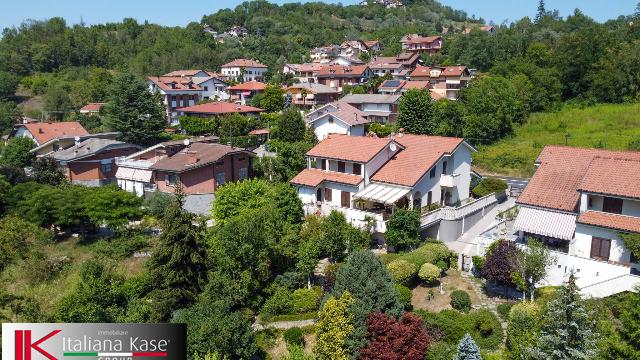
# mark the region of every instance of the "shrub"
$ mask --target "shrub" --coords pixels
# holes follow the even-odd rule
[[[441,341],[452,344],[457,344],[460,339],[469,331],[469,322],[468,322],[465,314],[454,310],[444,310],[438,313],[433,313],[422,310],[414,312],[423,319],[427,328],[435,328],[442,332]]]
[[[509,317],[509,314],[511,309],[514,305],[514,303],[502,303],[497,305],[497,311],[500,317],[505,321],[507,321]]]
[[[394,286],[396,290],[397,290],[399,294],[399,298],[405,309],[411,309],[412,303],[412,290],[405,286],[399,284],[395,284]]]
[[[298,327],[294,327],[288,329],[284,332],[283,337],[285,341],[288,345],[296,345],[300,346],[304,345],[304,338],[302,330]]]
[[[502,180],[493,178],[486,178],[482,179],[478,185],[472,189],[472,193],[477,197],[483,197],[490,194],[506,190],[508,187],[507,183]]]
[[[482,350],[495,350],[499,348],[502,343],[503,337],[502,329],[500,321],[494,313],[488,310],[483,309],[478,311],[470,312],[468,315],[468,322],[473,325],[469,332]]]
[[[408,261],[399,259],[392,262],[387,265],[387,268],[391,275],[395,283],[406,285],[411,282],[418,270],[416,266]]]
[[[405,249],[417,245],[420,239],[419,235],[420,217],[419,213],[417,211],[402,209],[398,209],[391,217],[387,223],[387,230],[385,234],[385,241],[387,245],[392,246],[397,249]]]
[[[508,318],[509,320],[507,331],[507,335],[506,346],[509,351],[515,354],[522,354],[526,348],[535,344],[537,340],[537,335],[540,328],[541,312],[541,308],[537,303],[527,302],[523,302],[515,304],[511,307]]]
[[[317,310],[318,306],[323,294],[322,289],[318,287],[314,287],[310,289],[298,289],[293,292],[291,298],[292,308],[295,313],[303,313]]]
[[[414,251],[404,254],[400,258],[414,264],[419,269],[423,264],[428,263],[435,264],[439,261],[443,261],[449,263],[452,253],[445,245],[439,242],[431,242],[423,245]]]
[[[481,256],[472,256],[472,260],[473,266],[475,270],[478,274],[482,272],[482,268],[483,268],[485,262],[485,258]]]
[[[385,254],[381,254],[380,257],[381,260],[385,265],[390,263],[401,258],[402,255],[398,253],[387,253]]]
[[[149,196],[145,198],[143,205],[149,212],[152,215],[159,218],[164,214],[164,210],[168,207],[172,200],[171,194],[164,193],[159,191],[153,191]]]
[[[285,288],[277,288],[273,294],[266,300],[260,313],[267,316],[274,315],[287,314],[291,313],[293,307],[289,291]]]
[[[470,297],[468,293],[462,290],[455,290],[450,294],[451,299],[450,303],[453,308],[460,311],[464,312],[468,312],[471,307],[471,302]]]
[[[418,274],[420,278],[421,279],[427,283],[432,283],[439,279],[440,273],[441,275],[441,270],[437,266],[430,263],[426,263],[422,265]]]

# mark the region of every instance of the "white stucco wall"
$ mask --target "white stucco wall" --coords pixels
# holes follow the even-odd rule
[[[341,191],[347,191],[351,193],[351,200],[350,207],[352,207],[352,203],[353,197],[360,189],[362,186],[361,184],[359,187],[355,186],[351,186],[342,184],[325,182],[323,187],[330,190],[331,188],[332,196],[331,202],[328,202],[324,199],[326,203],[328,203],[332,206],[337,207],[341,207]],[[323,191],[323,197],[324,195],[324,189]]]
[[[22,126],[18,128],[15,134],[15,137],[26,137],[32,139],[38,145],[40,145],[37,141],[25,126]]]
[[[391,106],[388,104],[363,103],[365,104],[362,104],[362,111],[378,111],[378,112],[382,111],[387,112],[391,112]]]
[[[316,202],[316,188],[314,188],[303,186],[297,186],[298,195],[300,199],[303,204],[312,204]]]
[[[460,175],[455,179],[456,183],[456,192],[459,200],[462,201],[469,198],[469,189],[471,182],[471,167],[472,159],[471,150],[467,146],[461,145],[453,154],[454,161],[453,162],[454,167],[453,172]]]
[[[640,217],[640,201],[637,201],[625,199],[623,202],[623,205],[622,214],[631,216]]]
[[[576,224],[576,230],[574,240],[571,247],[571,254],[579,257],[590,258],[592,237],[598,237],[607,239],[611,239],[610,260],[611,261],[626,263],[630,262],[630,252],[625,248],[622,240],[617,235],[617,231],[581,224]]]
[[[338,118],[332,116],[333,123],[329,123],[329,118],[330,114],[325,114],[309,124],[314,130],[317,137],[320,141],[326,138],[330,134],[345,134],[355,136],[365,136],[364,125],[350,126]]]

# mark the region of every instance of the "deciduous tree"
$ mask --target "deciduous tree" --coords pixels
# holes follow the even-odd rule
[[[34,155],[34,154],[29,151],[36,147],[36,143],[31,139],[27,137],[13,137],[2,150],[2,157],[0,158],[0,162],[5,165],[23,168],[31,165]]]
[[[435,107],[428,90],[423,90],[413,89],[408,91],[401,97],[398,108],[399,113],[397,120],[398,126],[405,129],[408,133],[417,134],[436,134],[437,123]]]
[[[403,209],[398,209],[387,222],[387,231],[385,234],[385,240],[388,245],[392,246],[398,250],[414,247],[418,244],[420,239],[419,234],[420,217],[418,211]]]
[[[360,352],[360,359],[367,360],[420,360],[424,359],[429,348],[430,344],[430,339],[427,333],[422,319],[419,317],[410,313],[405,313],[398,319],[385,314],[376,312],[368,315],[367,322],[367,336],[368,344]]]

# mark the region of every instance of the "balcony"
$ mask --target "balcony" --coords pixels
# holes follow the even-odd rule
[[[450,188],[458,187],[460,179],[460,174],[454,174],[442,174],[440,180],[440,185],[441,187]]]

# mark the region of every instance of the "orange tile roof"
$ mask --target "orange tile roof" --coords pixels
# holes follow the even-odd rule
[[[563,146],[549,145],[544,148],[538,158],[539,166],[534,175],[518,199],[516,203],[566,211],[577,212],[580,194],[577,190],[594,157],[634,160],[640,160],[640,152],[613,151],[596,149],[579,148]],[[607,176],[607,180],[615,176],[615,172]]]
[[[320,108],[315,111],[325,111],[321,109],[332,107],[336,109],[332,112],[328,112],[325,114],[329,114],[334,117],[339,119],[348,125],[352,126],[371,123],[367,116],[368,114],[362,111],[346,102],[342,101],[335,101]],[[308,122],[312,122],[316,120],[325,115],[323,114]]]
[[[318,72],[317,77],[344,76],[362,76],[369,67],[366,65],[359,65],[353,66],[349,65],[345,66],[339,65],[329,65],[321,68]]]
[[[435,69],[440,69],[441,71],[440,77],[459,77],[464,73],[467,68],[466,66],[450,66],[444,67],[432,66],[434,67],[428,66],[416,66],[415,70],[411,73],[411,77],[424,77],[431,78],[430,70]]]
[[[357,185],[364,180],[361,176],[350,174],[328,171],[317,169],[312,169],[306,168],[299,173],[290,181],[292,184],[315,187],[326,181],[352,185]]]
[[[177,90],[182,91],[200,91],[203,89],[197,84],[193,83],[189,78],[179,77],[173,77],[165,76],[155,77],[149,76],[148,80],[154,83],[161,89],[167,91],[173,91]],[[176,85],[174,89],[171,85],[172,83]]]
[[[222,68],[227,67],[244,67],[263,68],[267,68],[267,66],[259,62],[254,60],[244,59],[237,59],[232,61],[221,66]]]
[[[42,144],[54,138],[77,136],[84,136],[89,134],[87,130],[78,122],[49,122],[47,123],[34,123],[22,124],[31,134],[35,139],[38,144]]]
[[[430,84],[429,81],[418,81],[412,80],[410,81],[406,81],[403,85],[402,89],[406,90],[415,89],[426,89],[430,88]]]
[[[429,44],[434,42],[437,40],[443,38],[440,36],[421,36],[413,34],[411,35],[406,36],[400,41],[409,44],[416,44],[425,43]]]
[[[431,168],[443,155],[452,153],[465,139],[458,138],[420,135],[405,134],[396,136],[395,140],[405,148],[398,153],[377,171],[371,178],[374,181],[396,184],[406,186],[414,186]]]
[[[640,161],[627,159],[613,159],[594,157],[577,189],[581,191],[602,194],[612,195],[631,198],[640,198]]]
[[[228,87],[228,90],[233,91],[262,91],[266,88],[267,84],[261,82],[255,81],[248,81],[250,82],[241,83]]]
[[[576,221],[578,223],[612,229],[638,233],[640,233],[640,218],[631,216],[616,214],[593,211],[586,211],[579,215]]]
[[[176,70],[163,75],[163,76],[170,77],[174,77],[187,76],[192,77],[196,75],[197,73],[202,72],[206,72],[206,71],[194,69],[191,69],[187,70]]]
[[[98,112],[105,104],[106,103],[89,103],[81,108],[80,111],[94,112]]]
[[[195,168],[212,164],[230,154],[243,153],[249,156],[255,156],[255,153],[246,150],[242,148],[233,147],[217,143],[199,143],[193,143],[179,152],[164,158],[153,164],[150,168],[154,170],[159,170],[173,172],[182,172],[189,171]],[[196,162],[189,164],[189,153],[195,154]]]
[[[307,156],[326,158],[350,161],[365,163],[369,161],[392,141],[387,138],[381,138],[353,136],[333,134],[328,137],[319,143],[307,152]]]
[[[188,107],[180,108],[176,110],[187,113],[214,114],[244,113],[263,112],[264,110],[256,107],[241,105],[236,104],[227,102],[209,102]]]

